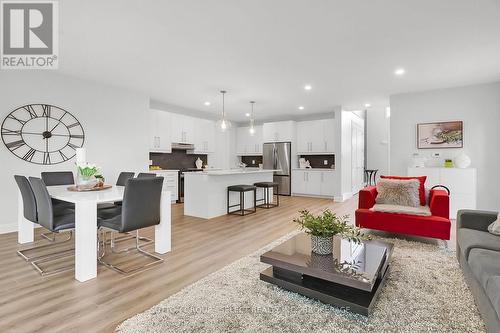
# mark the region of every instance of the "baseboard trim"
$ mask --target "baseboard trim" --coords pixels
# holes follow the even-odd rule
[[[18,223],[15,223],[11,224],[6,224],[0,225],[0,234],[4,234],[9,233],[16,232],[18,231],[17,224]]]
[[[306,194],[302,194],[292,193],[291,196],[306,197],[319,198],[326,199],[330,199],[335,200],[335,197],[330,196],[312,195]]]

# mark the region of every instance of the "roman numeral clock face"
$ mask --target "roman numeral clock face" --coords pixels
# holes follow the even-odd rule
[[[56,164],[64,162],[75,156],[76,152],[76,148],[82,147],[85,139],[83,128],[77,119],[70,113],[61,108],[55,106],[43,104],[30,104],[18,108],[10,113],[4,120],[1,127],[1,133],[2,139],[6,147],[14,154],[18,157],[26,161],[37,164],[48,165]]]

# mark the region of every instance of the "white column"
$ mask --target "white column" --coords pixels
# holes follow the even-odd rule
[[[97,205],[95,201],[79,201],[75,203],[75,277],[78,281],[83,282],[95,278],[97,275]]]
[[[163,191],[161,197],[160,220],[160,224],[155,226],[155,252],[162,254],[166,253],[171,251],[171,195],[170,191]]]
[[[24,218],[24,209],[22,196],[20,191],[18,189],[18,243],[20,244],[29,243],[34,241],[34,223]]]

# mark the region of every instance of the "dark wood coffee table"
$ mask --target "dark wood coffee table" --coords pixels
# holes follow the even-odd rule
[[[311,252],[311,240],[309,235],[301,233],[288,240],[260,256],[262,262],[273,265],[260,274],[260,279],[279,286],[283,288],[346,310],[365,315],[369,315],[388,274],[393,245],[386,242],[372,240],[357,244],[341,239],[334,240],[334,249],[332,255],[319,255]]]

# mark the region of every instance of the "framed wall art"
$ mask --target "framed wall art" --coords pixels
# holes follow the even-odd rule
[[[454,148],[463,148],[463,121],[450,121],[448,122],[438,122],[417,124],[417,149],[431,149]]]

